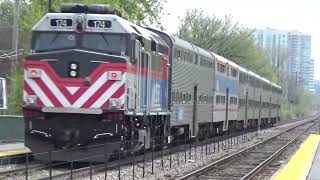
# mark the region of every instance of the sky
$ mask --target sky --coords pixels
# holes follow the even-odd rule
[[[232,15],[235,21],[237,21],[241,24],[246,27],[261,29],[268,27],[281,30],[296,30],[306,34],[310,34],[312,38],[312,44],[311,55],[315,62],[315,79],[320,79],[320,9],[319,11],[320,4],[320,0],[168,0],[164,7],[165,14],[162,19],[162,24],[168,33],[176,33],[179,25],[179,19],[183,17],[186,11],[193,8],[202,9],[209,14],[213,14],[219,17],[223,17],[226,15]]]

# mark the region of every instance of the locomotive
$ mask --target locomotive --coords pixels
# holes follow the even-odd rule
[[[70,155],[75,159],[81,159],[93,155],[117,152],[126,149],[139,150],[143,148],[149,149],[153,144],[169,143],[174,142],[176,137],[184,135],[195,137],[213,136],[227,131],[263,125],[267,126],[276,122],[279,118],[281,87],[255,74],[220,56],[164,32],[139,26],[123,18],[109,5],[62,4],[60,13],[48,13],[33,27],[31,47],[31,53],[25,58],[24,73],[23,110],[25,122],[25,145],[31,149],[33,153],[55,151],[50,160],[64,161],[69,159]],[[49,157],[36,157],[45,160]],[[132,143],[120,143],[124,141]]]

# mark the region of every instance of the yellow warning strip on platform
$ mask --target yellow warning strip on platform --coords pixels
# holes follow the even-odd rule
[[[15,156],[24,154],[31,153],[31,151],[29,149],[25,148],[24,149],[20,149],[5,151],[0,151],[0,158],[3,157],[11,156]]]
[[[273,179],[276,180],[303,180],[307,178],[310,169],[319,144],[320,142],[320,135],[312,134],[305,141],[301,146],[297,152],[293,155],[287,165],[286,165],[276,173]]]

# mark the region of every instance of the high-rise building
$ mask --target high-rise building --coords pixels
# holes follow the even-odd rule
[[[315,93],[316,95],[320,96],[320,80],[314,80],[314,85]]]
[[[271,61],[271,66],[275,67],[280,63],[280,59],[282,55],[288,51],[288,32],[286,31],[282,31],[268,28],[266,29],[260,30],[256,30],[254,34],[255,36],[257,45],[265,50]]]
[[[296,78],[298,84],[302,86],[309,91],[314,92],[314,61],[311,57],[311,36],[297,31],[285,31],[268,28],[264,29],[256,30],[254,34],[258,46],[266,50],[268,56],[271,61],[271,65],[274,67],[281,68],[281,72],[285,72],[292,76]]]

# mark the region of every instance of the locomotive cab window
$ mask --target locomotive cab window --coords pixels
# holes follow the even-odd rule
[[[122,55],[126,54],[126,50],[127,40],[126,36],[122,35],[110,34],[105,34],[101,33],[99,34],[93,33],[83,34],[82,47],[94,50],[102,51],[106,51],[109,53],[113,54],[113,53],[117,54]]]
[[[37,32],[33,33],[33,49],[37,52],[50,51],[55,50],[66,49],[75,48],[76,46],[76,35],[75,33],[63,32]]]
[[[85,33],[63,32],[33,32],[32,49],[36,52],[43,52],[60,50],[80,48],[81,49],[93,50],[94,51],[105,52],[109,54],[123,55],[127,54],[127,35],[118,34],[96,33]]]

